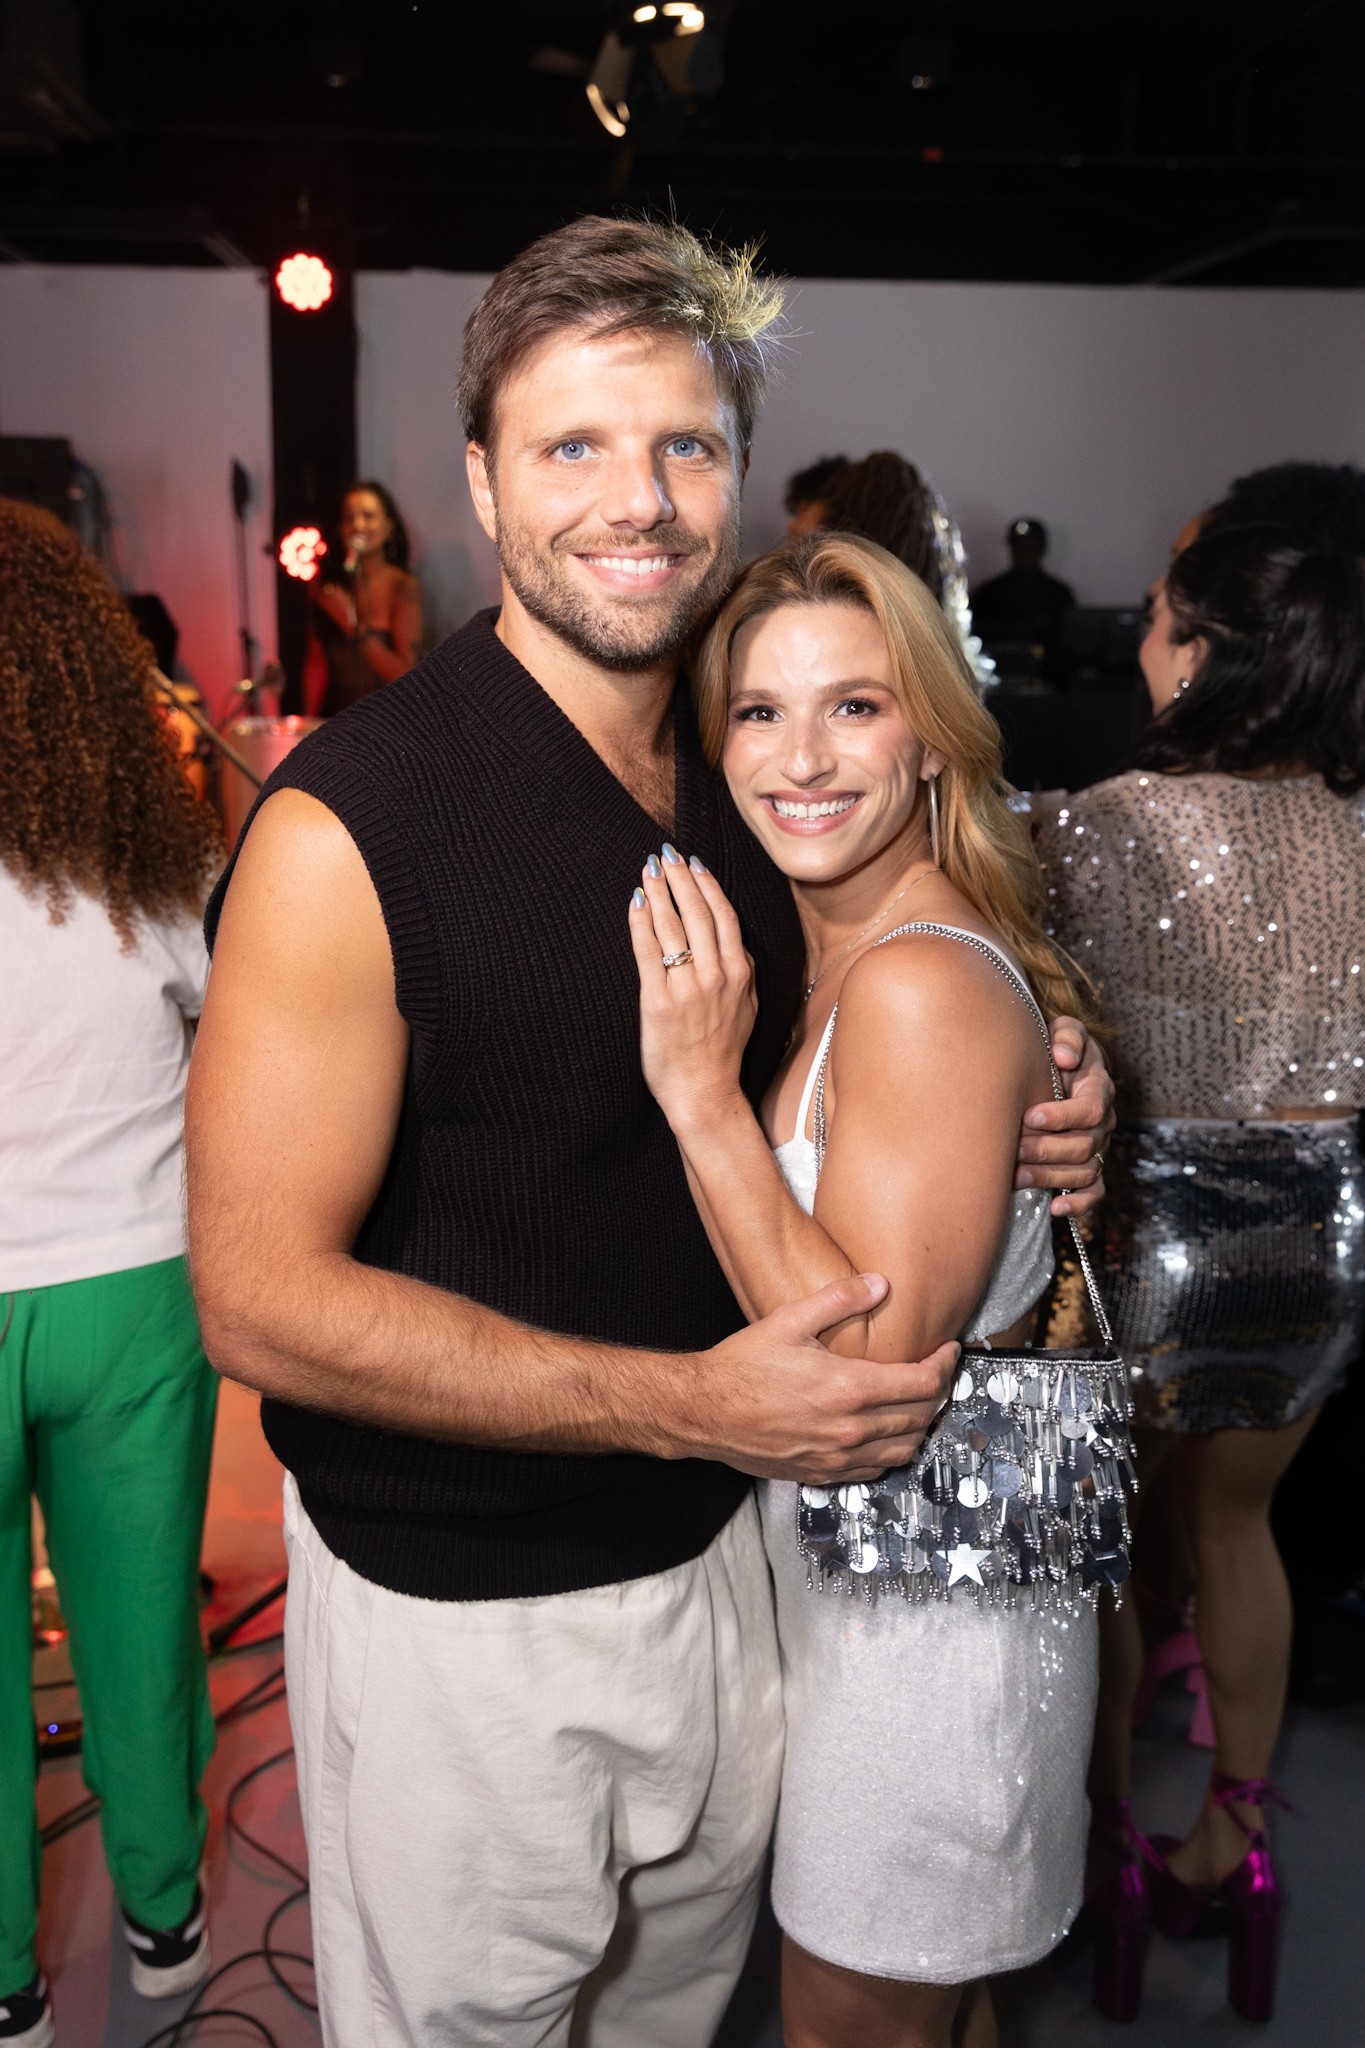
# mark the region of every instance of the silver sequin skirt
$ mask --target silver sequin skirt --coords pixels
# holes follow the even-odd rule
[[[1343,1384],[1365,1328],[1365,1177],[1355,1117],[1330,1121],[1252,1122],[1146,1119],[1117,1133],[1106,1168],[1105,1285],[1117,1341],[1129,1363],[1139,1423],[1197,1434],[1233,1427],[1276,1429],[1307,1413]]]

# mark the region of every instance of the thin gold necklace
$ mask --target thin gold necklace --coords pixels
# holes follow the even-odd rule
[[[815,987],[835,965],[876,928],[910,889],[930,874],[939,872],[937,864],[932,862],[908,882],[890,901],[877,916],[840,950],[805,986],[802,1001],[808,1000]]]

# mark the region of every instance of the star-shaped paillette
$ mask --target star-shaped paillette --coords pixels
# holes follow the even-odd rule
[[[983,1584],[980,1568],[980,1563],[990,1555],[988,1549],[977,1549],[966,1543],[960,1543],[945,1554],[950,1568],[948,1582],[950,1587],[961,1579],[971,1578],[979,1585]]]

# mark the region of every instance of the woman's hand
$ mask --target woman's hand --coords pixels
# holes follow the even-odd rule
[[[742,1102],[739,1079],[742,1057],[758,1012],[753,963],[744,947],[737,918],[721,887],[697,858],[687,864],[671,845],[664,845],[661,859],[651,856],[630,905],[630,933],[641,981],[641,1053],[645,1078],[676,1134],[716,1118]]]
[[[343,632],[353,636],[357,627],[357,615],[354,599],[348,592],[335,584],[324,583],[317,591],[314,601],[320,610],[324,611]]]

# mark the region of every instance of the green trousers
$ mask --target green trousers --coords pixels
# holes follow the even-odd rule
[[[190,1911],[208,1821],[198,1788],[215,1741],[198,1613],[198,1575],[217,1387],[204,1353],[182,1258],[95,1278],[0,1296],[0,1410],[0,1999],[33,1976],[41,1859],[35,1808],[36,1751],[31,1682],[31,1491],[40,1499],[81,1702],[84,1783],[101,1798],[104,1851],[119,1901],[135,1918],[154,1929],[175,1927]]]

